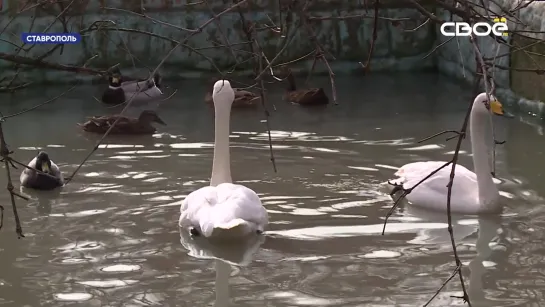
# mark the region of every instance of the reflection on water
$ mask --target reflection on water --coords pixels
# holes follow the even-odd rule
[[[197,258],[206,259],[215,259],[215,269],[216,273],[215,284],[215,293],[216,293],[214,307],[225,307],[230,305],[229,284],[229,280],[231,272],[231,265],[246,266],[250,264],[254,255],[259,248],[266,240],[265,236],[256,236],[245,242],[240,242],[224,244],[211,244],[202,238],[191,238],[188,232],[180,228],[180,241],[183,247],[189,251],[189,255]]]
[[[168,125],[151,137],[109,137],[84,166],[76,178],[57,194],[20,190],[32,200],[18,203],[26,239],[17,240],[7,193],[0,193],[0,203],[6,207],[6,222],[0,234],[0,304],[7,306],[181,306],[229,306],[264,306],[263,299],[271,306],[417,306],[425,303],[454,269],[445,216],[428,214],[403,205],[391,216],[385,235],[381,235],[384,218],[392,203],[382,184],[404,163],[434,159],[447,160],[456,145],[437,139],[424,145],[414,143],[432,132],[460,127],[468,100],[457,86],[443,82],[434,76],[387,77],[378,75],[363,79],[337,79],[340,105],[321,110],[308,110],[280,102],[281,91],[270,94],[278,110],[272,114],[274,152],[279,171],[276,175],[270,166],[268,140],[262,111],[234,112],[232,116],[232,165],[234,179],[258,192],[270,214],[271,226],[263,242],[220,250],[180,236],[177,224],[180,203],[188,193],[207,184],[211,169],[213,130],[213,114],[202,102],[202,89],[186,80],[183,84],[196,89],[166,102],[158,111]],[[540,130],[516,120],[499,119],[496,134],[508,142],[497,150],[497,170],[506,210],[500,219],[469,216],[454,217],[454,230],[474,306],[514,306],[536,304],[543,300],[545,215],[543,177],[544,147]],[[67,175],[73,171],[100,137],[77,131],[75,124],[87,116],[115,112],[83,98],[92,95],[94,88],[82,88],[80,92],[5,123],[6,138],[18,160],[27,162],[43,147]],[[7,96],[11,103],[0,106],[6,115],[32,105],[64,89],[51,88],[43,92]],[[453,280],[438,297],[433,306],[452,306],[464,304],[450,295],[459,295],[459,283]],[[469,144],[465,141],[459,160],[464,166],[471,167]],[[0,175],[0,186],[6,186],[5,177]],[[326,78],[315,81],[327,87]]]

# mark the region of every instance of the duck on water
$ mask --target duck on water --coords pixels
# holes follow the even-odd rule
[[[125,135],[152,134],[156,132],[156,128],[151,124],[156,123],[166,126],[166,124],[158,115],[154,110],[143,110],[138,118],[128,117],[120,115],[110,115],[89,117],[85,123],[78,123],[78,126],[82,128],[84,131],[104,134],[114,123],[117,119],[117,122],[109,134]]]
[[[28,166],[33,169],[25,168],[21,174],[20,181],[21,186],[28,188],[39,190],[51,190],[64,185],[64,178],[58,166],[50,159],[48,154],[44,151],[40,151],[37,156],[32,159],[28,164]]]
[[[151,80],[143,80],[125,81],[125,78],[119,73],[114,73],[108,77],[109,85],[104,91],[101,99],[103,103],[111,105],[117,105],[122,104],[128,101],[132,98],[134,102],[140,104],[150,102],[161,96],[164,93],[160,90],[162,78],[157,72]]]

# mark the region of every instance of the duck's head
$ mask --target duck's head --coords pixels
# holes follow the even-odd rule
[[[218,80],[213,87],[212,96],[214,103],[215,107],[225,106],[230,108],[233,102],[235,97],[235,93],[228,80]]]
[[[158,115],[155,111],[151,110],[144,110],[140,115],[139,119],[141,122],[150,123],[154,122],[166,126],[166,124]]]
[[[122,76],[119,74],[116,73],[109,76],[109,85],[112,87],[117,88],[121,86],[122,80]]]
[[[491,94],[487,95],[488,94],[484,92],[476,96],[473,106],[475,108],[480,112],[491,112],[496,115],[500,116],[509,117],[513,117],[504,111],[503,106],[495,96]]]
[[[44,151],[40,151],[37,156],[36,159],[36,169],[44,173],[50,173],[51,171],[51,161],[49,158],[48,154]]]

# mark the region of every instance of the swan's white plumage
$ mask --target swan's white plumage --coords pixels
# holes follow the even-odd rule
[[[268,215],[258,196],[253,190],[241,185],[229,183],[223,183],[216,186],[209,186],[201,188],[189,194],[182,203],[179,223],[180,227],[196,227],[205,237],[239,237],[248,235],[257,231],[264,231],[264,227],[268,224]]]
[[[490,110],[497,115],[504,115],[502,106],[492,95],[489,99],[485,92],[476,97],[472,108],[470,120],[470,128],[474,165],[476,171],[474,172],[461,165],[457,164],[451,193],[451,213],[472,214],[489,213],[501,211],[502,207],[499,204],[499,192],[495,185],[497,181],[492,177],[485,145],[488,138],[492,139],[492,135],[486,135],[485,126],[490,115]],[[452,165],[449,164],[418,185],[417,184],[431,173],[447,163],[446,161],[426,161],[406,164],[399,168],[395,174],[398,178],[390,181],[395,184],[400,185],[406,190],[416,186],[406,197],[411,204],[422,208],[437,211],[446,211],[447,204],[448,187]]]
[[[448,165],[419,185],[410,193],[405,197],[408,201],[420,207],[437,210],[440,207],[446,208],[446,196],[448,191],[447,186],[450,180],[450,174],[452,165]],[[475,188],[477,184],[477,175],[462,165],[456,165],[455,174],[451,197],[451,208],[456,208],[456,212],[461,213],[472,213],[474,210],[474,204],[478,202],[478,192]],[[448,161],[426,161],[410,163],[403,166],[394,174],[398,178],[390,182],[402,185],[405,190],[414,186],[421,180],[446,163]]]
[[[227,80],[220,80],[214,85],[213,96],[216,114],[215,119],[215,135],[214,156],[210,186],[201,188],[189,194],[182,203],[180,210],[179,226],[183,228],[194,228],[205,237],[213,239],[226,239],[239,238],[263,232],[268,223],[268,214],[257,194],[252,190],[244,186],[232,183],[230,168],[229,143],[229,123],[230,109],[234,99],[234,91]]]

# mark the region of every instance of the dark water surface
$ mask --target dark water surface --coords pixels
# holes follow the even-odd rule
[[[183,81],[175,98],[163,104],[158,112],[168,125],[149,137],[110,137],[82,168],[76,178],[57,195],[33,193],[31,202],[17,200],[26,238],[17,240],[8,193],[0,191],[0,203],[6,208],[4,227],[0,232],[0,306],[230,306],[252,306],[418,306],[424,304],[454,269],[445,216],[424,214],[403,206],[394,213],[382,237],[382,222],[393,201],[380,187],[404,163],[433,159],[448,160],[456,143],[439,138],[422,145],[414,142],[442,129],[459,129],[470,97],[468,90],[431,75],[402,75],[395,77],[375,75],[365,79],[337,78],[340,105],[321,110],[305,110],[280,101],[281,90],[269,96],[278,107],[271,117],[272,135],[278,171],[275,175],[269,160],[268,140],[261,110],[232,113],[232,171],[234,180],[258,191],[270,215],[270,231],[263,241],[231,249],[229,255],[181,237],[177,224],[180,203],[188,193],[207,184],[212,166],[213,114],[203,103],[204,88],[197,82]],[[473,306],[541,306],[545,284],[545,222],[543,172],[545,165],[542,131],[520,121],[497,119],[497,137],[508,141],[497,149],[497,171],[507,209],[501,218],[458,217],[454,228]],[[87,116],[113,112],[91,99],[97,88],[83,86],[57,101],[7,122],[3,129],[16,159],[27,162],[43,147],[68,176],[86,155],[99,137],[81,132],[75,124]],[[0,111],[8,115],[57,95],[65,89],[60,87],[1,97]],[[451,282],[432,305],[437,306],[464,305],[461,301],[449,296],[461,294],[458,279]],[[467,139],[460,159],[463,165],[472,168]],[[241,266],[228,267],[205,257],[219,256]],[[330,92],[327,78],[315,80]],[[0,186],[6,186],[6,178],[1,171]],[[17,188],[20,169],[14,175]]]

